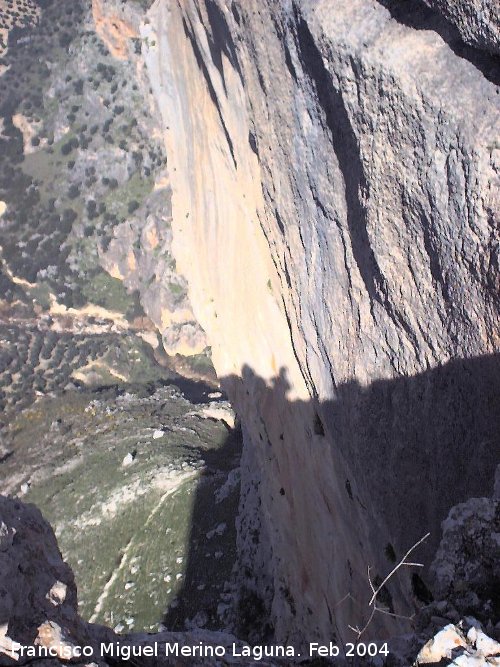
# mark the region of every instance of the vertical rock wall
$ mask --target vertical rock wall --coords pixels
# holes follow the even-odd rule
[[[294,641],[351,637],[348,625],[363,625],[368,615],[368,565],[373,577],[383,577],[400,555],[429,530],[428,555],[439,537],[439,524],[451,505],[470,495],[489,495],[498,443],[498,232],[495,219],[500,154],[495,138],[498,66],[491,56],[457,44],[452,28],[429,9],[398,11],[386,0],[293,1],[157,0],[141,28],[151,82],[162,114],[172,188],[174,252],[179,270],[187,277],[192,307],[212,346],[214,364],[242,418],[246,438],[240,530],[241,570],[240,618],[261,616],[279,639]],[[391,581],[384,603],[397,614],[411,613],[414,600],[408,575]],[[398,627],[392,618],[378,613],[369,630],[394,632]]]

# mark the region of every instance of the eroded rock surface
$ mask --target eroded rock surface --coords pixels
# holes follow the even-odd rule
[[[496,232],[499,151],[496,143],[498,66],[494,59],[457,49],[429,12],[395,11],[395,3],[353,0],[280,3],[189,0],[175,4],[158,0],[141,29],[152,86],[163,116],[172,192],[173,248],[179,270],[187,277],[193,312],[211,341],[214,363],[243,422],[247,446],[243,459],[240,547],[242,567],[240,606],[254,622],[261,615],[280,639],[351,637],[348,625],[361,627],[369,613],[365,601],[371,597],[366,568],[379,578],[391,569],[391,557],[399,557],[428,530],[432,533],[420,556],[427,564],[450,506],[471,495],[482,496],[492,482],[498,439],[498,251]],[[390,581],[386,605],[396,613],[410,616],[419,593],[404,575]],[[380,614],[369,630],[394,633],[397,622]]]
[[[81,641],[86,639],[84,627],[78,617],[76,587],[71,569],[62,560],[53,531],[43,519],[39,510],[34,506],[0,496],[0,629],[0,663],[5,664],[5,655],[15,658],[15,650],[9,647],[11,641],[26,645],[58,643]],[[21,660],[20,665],[27,661]]]
[[[237,624],[242,636],[303,643],[311,640],[352,639],[369,618],[371,589],[424,533],[432,533],[419,555],[427,564],[437,544],[440,523],[453,505],[491,486],[499,433],[498,282],[499,254],[497,238],[499,148],[496,142],[498,61],[485,52],[463,48],[463,41],[491,49],[490,17],[473,13],[474,3],[432,3],[433,12],[419,4],[376,0],[305,0],[279,3],[268,0],[157,0],[142,23],[132,9],[149,3],[64,2],[66,16],[50,2],[39,30],[8,65],[4,80],[11,94],[2,107],[3,188],[2,245],[9,256],[0,276],[6,297],[1,309],[10,320],[3,336],[10,346],[1,368],[15,391],[0,396],[5,406],[44,391],[45,369],[55,361],[55,387],[67,386],[75,347],[45,331],[71,333],[84,312],[85,335],[102,326],[116,336],[134,320],[151,347],[162,342],[168,352],[179,342],[198,352],[207,334],[216,368],[241,419],[246,445],[241,467],[242,497],[240,519]],[[409,617],[427,595],[425,583],[400,570],[384,591],[384,611]],[[89,353],[84,339],[78,347],[79,376],[126,382],[136,364],[111,365],[107,338]],[[393,635],[408,624],[378,613],[364,635]],[[17,332],[14,316],[25,330],[20,354],[10,354]],[[163,124],[161,129],[143,72],[143,57]],[[133,453],[119,452],[124,471],[134,470]],[[135,354],[129,345],[113,340],[123,360]],[[46,57],[30,70],[33,48],[41,48]],[[63,172],[65,186],[56,199],[51,194]],[[96,161],[106,176],[97,178]],[[107,47],[92,32],[97,28]]]
[[[500,54],[500,8],[497,3],[486,0],[423,0],[426,4],[436,10],[457,27],[463,40],[467,43],[496,54]]]
[[[84,646],[93,650],[92,664],[99,666],[126,664],[140,664],[146,667],[165,667],[184,665],[192,667],[237,665],[248,664],[248,660],[232,656],[233,645],[237,646],[241,657],[245,643],[226,633],[197,630],[181,633],[164,632],[154,635],[138,634],[125,637],[115,634],[108,628],[85,623],[78,617],[76,588],[71,570],[63,560],[51,527],[34,505],[27,504],[0,495],[0,665],[31,664],[54,667],[68,663],[68,656],[75,656],[70,664],[89,664],[88,659],[78,659]],[[167,643],[190,647],[204,645],[226,647],[228,658],[191,656],[166,656],[164,651],[158,650],[159,658],[140,655],[129,663],[123,650],[151,646],[156,642],[162,647]],[[27,650],[19,647],[44,647],[53,651],[47,659],[30,657]],[[102,651],[103,644],[116,646],[114,657]],[[258,664],[269,667],[274,663],[264,660]]]
[[[500,603],[497,592],[500,587],[500,501],[486,498],[475,498],[453,507],[443,524],[443,538],[432,566],[432,573],[435,580],[435,590],[438,597],[449,600],[460,612],[473,614],[482,620],[487,617],[500,618]]]

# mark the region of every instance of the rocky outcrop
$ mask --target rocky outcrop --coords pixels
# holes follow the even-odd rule
[[[83,623],[78,619],[76,589],[72,571],[62,560],[53,531],[43,519],[40,512],[35,506],[0,497],[0,664],[6,664],[7,657],[24,665],[27,661],[16,650],[15,643],[23,645],[53,646],[58,650],[65,646],[74,646],[76,642],[87,641]]]
[[[129,293],[137,292],[140,296],[141,304],[146,314],[151,320],[160,334],[164,351],[169,355],[180,354],[186,356],[201,354],[208,345],[207,338],[195,319],[187,295],[186,280],[177,272],[171,249],[172,239],[170,208],[170,190],[167,183],[164,187],[160,183],[146,205],[139,212],[117,227],[107,249],[101,253],[102,266],[115,278],[122,280]]]
[[[492,59],[457,50],[447,34],[408,11],[396,12],[392,3],[363,0],[276,2],[190,0],[174,3],[157,0],[141,29],[151,82],[163,119],[172,188],[173,248],[179,270],[187,278],[192,309],[212,345],[214,364],[243,422],[246,444],[243,466],[240,531],[241,573],[240,612],[254,622],[260,615],[280,640],[352,638],[349,626],[361,628],[370,615],[368,569],[379,582],[406,550],[429,530],[432,534],[419,556],[428,562],[449,507],[471,495],[483,495],[493,476],[493,453],[498,445],[498,250],[495,232],[499,155],[494,139],[498,68]],[[384,609],[411,616],[418,590],[403,573],[389,583]],[[378,613],[366,632],[396,632],[398,621]]]
[[[417,655],[416,664],[438,663],[443,659],[452,660],[450,664],[470,667],[481,664],[500,664],[500,634],[498,589],[500,582],[498,569],[499,547],[498,543],[500,507],[496,488],[492,497],[472,498],[453,507],[442,524],[442,538],[430,569],[432,574],[434,599],[418,613],[414,626],[416,631],[414,641],[410,642],[405,655],[401,655],[403,665],[412,663],[412,656]]]
[[[457,28],[463,41],[473,46],[498,54],[500,53],[500,9],[497,3],[486,0],[423,0],[427,5],[440,13]]]
[[[479,665],[500,665],[500,644],[485,634],[479,627],[471,626],[467,633],[463,632],[463,624],[457,627],[450,624],[441,630],[422,648],[417,657],[416,665],[441,663],[443,659],[451,660],[450,667],[456,665],[463,667],[475,667]]]
[[[138,13],[131,8],[130,4],[122,3],[104,3],[103,0],[92,0],[92,13],[96,31],[106,45],[112,55],[118,59],[126,59],[128,55],[131,40],[138,37]]]
[[[450,601],[460,613],[472,613],[481,620],[498,618],[500,614],[500,603],[497,593],[500,587],[500,501],[486,498],[475,498],[453,507],[443,524],[443,537],[431,569],[435,582],[434,590],[439,598]]]
[[[102,667],[139,664],[145,667],[197,667],[239,665],[248,665],[248,645],[229,634],[197,630],[189,632],[148,634],[119,635],[105,627],[85,623],[78,617],[76,589],[71,568],[62,560],[53,531],[36,507],[0,495],[0,665],[41,665],[48,667],[69,664]],[[168,643],[196,650],[191,654],[167,654],[165,647]],[[211,653],[200,655],[200,645],[215,648],[223,655]],[[264,667],[271,667],[275,662],[264,659],[258,663]]]

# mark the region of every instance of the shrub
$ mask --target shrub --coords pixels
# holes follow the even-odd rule
[[[78,138],[74,137],[61,146],[61,154],[65,156],[69,155],[70,152],[74,149],[78,148],[79,147],[79,143]]]
[[[72,184],[68,190],[68,197],[71,199],[76,199],[80,194],[80,190],[78,185],[74,184]]]
[[[64,210],[62,217],[62,227],[64,231],[69,232],[71,228],[73,223],[78,217],[76,212],[72,208],[68,208]]]
[[[139,207],[141,205],[135,200],[133,200],[128,203],[128,213],[131,214],[135,212]]]
[[[97,209],[97,205],[95,201],[96,200],[89,200],[86,205],[87,215],[90,220],[94,219],[94,218],[98,217]]]

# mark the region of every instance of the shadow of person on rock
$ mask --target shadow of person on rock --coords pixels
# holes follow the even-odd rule
[[[334,399],[291,400],[286,368],[267,382],[246,365],[240,375],[223,378],[222,385],[241,411],[244,445],[241,467],[242,475],[241,498],[234,487],[229,506],[222,508],[216,500],[225,482],[221,470],[232,470],[241,441],[238,433],[230,432],[223,448],[214,453],[195,495],[188,560],[182,588],[177,597],[177,606],[168,609],[163,623],[171,630],[200,624],[210,628],[230,627],[243,639],[266,641],[275,631],[282,642],[284,629],[297,627],[305,618],[322,633],[340,638],[353,637],[346,627],[339,627],[338,618],[352,617],[352,624],[361,624],[366,617],[370,591],[366,568],[370,564],[372,583],[377,584],[412,545],[428,531],[431,537],[419,547],[418,558],[427,567],[420,569],[403,568],[386,584],[382,595],[385,608],[392,613],[410,617],[418,606],[431,600],[426,573],[440,539],[442,523],[451,507],[473,496],[490,496],[500,449],[500,354],[474,358],[453,360],[416,375],[376,380],[364,387],[355,381],[337,386]],[[366,599],[348,599],[357,579],[366,587]],[[218,559],[215,536],[222,523],[227,541]],[[410,623],[392,619],[395,634]],[[347,515],[360,518],[356,524],[345,519]],[[233,562],[233,588],[228,586]],[[317,606],[305,601],[315,599]]]

